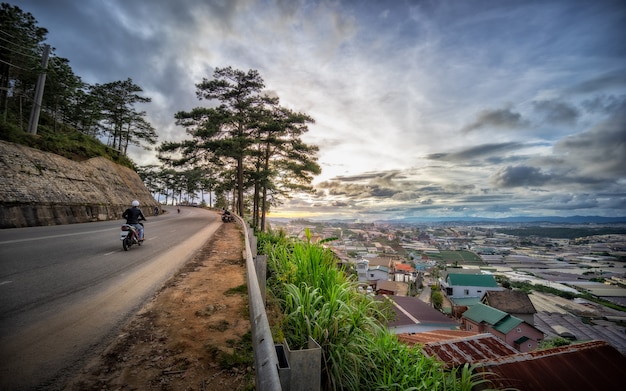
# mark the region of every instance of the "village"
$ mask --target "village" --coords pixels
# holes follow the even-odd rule
[[[337,264],[358,277],[358,290],[377,299],[391,299],[395,316],[386,326],[402,341],[410,345],[421,345],[427,354],[435,356],[451,367],[463,364],[480,365],[503,378],[522,378],[525,384],[535,384],[542,389],[551,385],[546,379],[557,367],[584,368],[584,376],[597,375],[594,386],[614,383],[621,370],[611,374],[609,369],[626,363],[626,234],[601,234],[573,238],[514,235],[508,226],[422,225],[315,223],[297,221],[272,224],[274,229],[281,229],[291,236],[322,243],[333,251],[340,260]],[[568,382],[577,390],[585,382],[577,375],[570,375]],[[504,383],[513,388],[517,384]]]

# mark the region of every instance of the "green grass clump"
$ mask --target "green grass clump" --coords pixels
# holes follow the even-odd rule
[[[260,234],[258,243],[259,252],[268,255],[268,290],[280,305],[281,316],[274,319],[280,331],[292,349],[306,349],[309,336],[316,340],[322,348],[322,387],[326,390],[471,390],[473,385],[480,383],[479,377],[468,366],[449,370],[440,362],[423,354],[421,348],[409,346],[400,342],[395,335],[387,331],[385,325],[391,311],[389,301],[376,300],[357,291],[357,281],[337,268],[337,259],[331,251],[318,244],[290,239],[284,235]]]

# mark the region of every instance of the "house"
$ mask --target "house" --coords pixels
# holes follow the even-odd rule
[[[406,264],[396,261],[392,268],[394,281],[407,282],[416,281],[416,272],[414,268],[410,265]]]
[[[449,273],[442,285],[447,296],[451,298],[463,298],[474,297],[478,298],[482,297],[487,290],[501,290],[505,289],[498,285],[493,275],[483,274],[479,274]]]
[[[489,306],[480,303],[471,307],[463,313],[462,318],[463,329],[480,333],[490,333],[521,352],[527,352],[536,349],[539,342],[544,339],[544,333],[521,319]]]
[[[391,260],[382,258],[375,258],[373,259],[361,259],[356,262],[357,273],[358,275],[358,280],[362,282],[364,281],[389,280],[389,272]]]
[[[391,281],[383,280],[379,280],[375,282],[375,286],[374,291],[375,289],[376,294],[389,295],[397,295],[398,293],[397,287],[395,282]]]
[[[530,299],[527,293],[520,291],[510,290],[497,291],[489,290],[485,292],[481,299],[482,303],[521,319],[529,324],[534,325],[534,316],[537,312]]]
[[[372,281],[382,280],[387,281],[389,278],[389,270],[387,267],[381,266],[375,266],[373,267],[369,267],[367,271],[367,280]]]
[[[367,281],[367,271],[369,267],[369,261],[364,259],[361,259],[356,262],[356,266],[358,278],[358,281],[363,282],[363,281]]]

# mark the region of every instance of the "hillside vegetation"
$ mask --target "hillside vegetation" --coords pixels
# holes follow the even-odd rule
[[[32,135],[27,133],[18,127],[10,123],[4,122],[0,122],[0,140],[16,143],[47,152],[54,153],[75,161],[84,161],[94,157],[104,157],[120,165],[136,170],[135,163],[126,156],[115,150],[105,145],[95,138],[75,130],[71,127],[61,124],[52,122],[46,115],[42,115],[38,129],[38,135]]]

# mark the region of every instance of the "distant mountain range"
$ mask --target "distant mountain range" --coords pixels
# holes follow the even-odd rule
[[[514,217],[498,218],[470,217],[411,217],[397,220],[405,223],[444,222],[455,222],[474,223],[478,222],[499,223],[544,223],[567,224],[609,224],[626,223],[626,216],[618,217],[586,216],[571,216],[567,217],[551,216],[512,216]]]
[[[618,217],[588,216],[570,216],[566,217],[554,216],[515,216],[503,218],[471,217],[466,217],[458,216],[456,217],[409,217],[398,219],[384,219],[376,220],[377,223],[404,224],[443,223],[473,224],[480,223],[503,224],[607,224],[626,224],[626,216]],[[346,224],[358,222],[358,219],[328,219],[326,220],[312,219],[269,218],[273,221],[285,223],[291,221]]]

